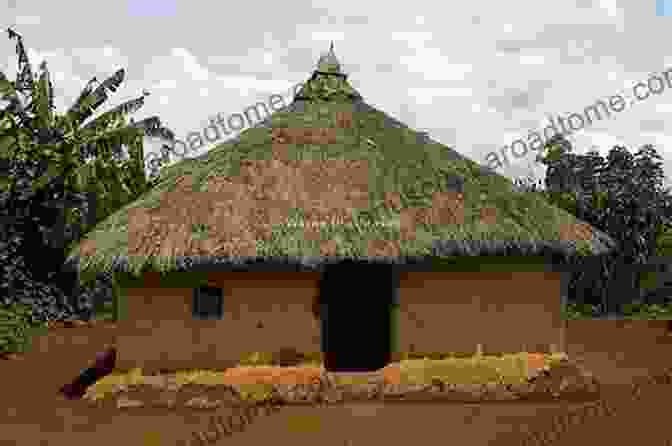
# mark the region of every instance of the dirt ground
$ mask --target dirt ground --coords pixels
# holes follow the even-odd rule
[[[229,416],[240,412],[233,407],[224,407],[211,411],[173,411],[167,408],[129,408],[121,410],[111,407],[93,408],[84,401],[68,401],[60,397],[57,390],[90,364],[95,355],[114,342],[114,326],[104,324],[91,328],[57,328],[37,339],[29,353],[17,359],[0,361],[0,445],[45,445],[110,444],[141,445],[260,444],[265,441],[283,442],[296,440],[301,443],[315,441],[328,446],[369,444],[373,441],[404,445],[420,438],[427,444],[445,444],[446,440],[468,445],[512,445],[533,444],[576,445],[594,441],[598,444],[625,444],[668,445],[672,436],[666,423],[667,415],[664,404],[672,398],[672,386],[661,371],[672,366],[672,338],[666,337],[664,323],[657,321],[581,321],[568,321],[567,352],[570,358],[578,360],[602,382],[603,401],[578,403],[399,403],[363,402],[320,407],[282,406],[273,410],[259,409],[248,413],[245,425],[231,435],[224,425]],[[212,443],[199,440],[195,432],[217,432],[222,439]],[[635,393],[633,382],[644,382]],[[533,434],[537,434],[537,440],[523,440]]]

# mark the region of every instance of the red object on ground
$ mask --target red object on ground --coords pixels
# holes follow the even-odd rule
[[[109,374],[114,370],[116,359],[116,348],[112,347],[103,352],[96,355],[96,360],[94,365],[84,370],[70,383],[63,386],[59,391],[68,399],[81,399],[84,395],[88,387]]]

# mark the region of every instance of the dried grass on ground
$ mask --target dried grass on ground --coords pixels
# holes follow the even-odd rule
[[[359,376],[327,373],[321,365],[315,363],[289,367],[269,366],[241,366],[221,371],[197,370],[150,376],[143,375],[140,369],[115,373],[102,379],[89,389],[86,398],[92,401],[101,401],[112,398],[117,398],[131,390],[135,393],[140,387],[151,387],[157,390],[149,393],[140,392],[155,399],[160,391],[170,388],[177,394],[183,386],[194,386],[202,388],[205,394],[213,387],[230,388],[248,395],[253,399],[266,396],[274,389],[294,390],[298,387],[315,386],[314,391],[324,390],[325,386],[337,386],[354,392],[373,383],[395,390],[397,397],[420,386],[432,385],[438,382],[443,385],[466,386],[476,391],[478,386],[495,385],[501,387],[528,384],[544,371],[552,370],[568,358],[564,355],[549,355],[522,353],[497,357],[452,358],[441,360],[407,360],[391,364],[376,373]]]

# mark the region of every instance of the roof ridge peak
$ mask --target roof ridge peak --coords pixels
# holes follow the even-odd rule
[[[341,65],[338,59],[335,54],[334,49],[334,44],[331,40],[329,51],[322,54],[318,60],[317,67],[317,71],[327,73],[342,73],[341,69]]]

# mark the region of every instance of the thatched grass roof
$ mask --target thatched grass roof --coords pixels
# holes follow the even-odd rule
[[[69,263],[75,262],[82,273],[105,270],[126,271],[187,269],[196,265],[233,265],[253,261],[291,263],[311,268],[343,258],[367,258],[402,263],[433,256],[532,255],[560,255],[566,257],[606,254],[616,247],[613,240],[559,208],[551,206],[535,195],[519,191],[508,179],[472,161],[366,104],[343,75],[316,71],[290,106],[200,157],[181,161],[162,170],[158,186],[100,223],[70,252]],[[331,72],[336,64],[329,59]]]

